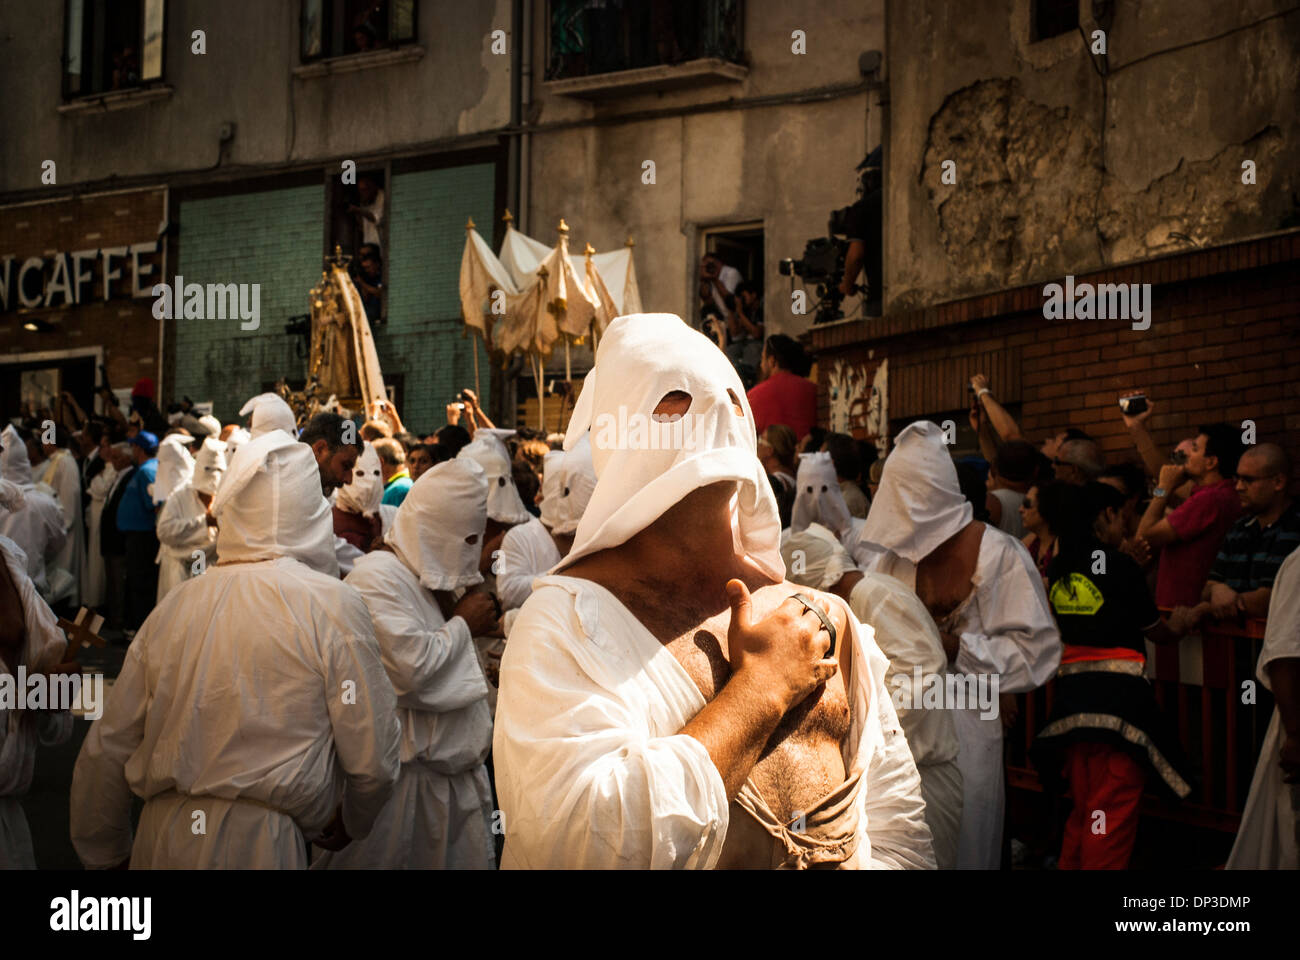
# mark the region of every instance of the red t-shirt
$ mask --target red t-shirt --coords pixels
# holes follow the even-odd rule
[[[783,370],[777,370],[772,375],[749,390],[747,395],[755,420],[757,433],[761,435],[766,428],[774,424],[784,424],[793,430],[798,441],[807,435],[816,422],[816,383]]]
[[[1223,537],[1243,511],[1235,490],[1235,480],[1226,479],[1214,485],[1198,487],[1189,499],[1165,516],[1180,539],[1165,546],[1161,553],[1157,570],[1156,603],[1160,607],[1191,606],[1198,603]]]

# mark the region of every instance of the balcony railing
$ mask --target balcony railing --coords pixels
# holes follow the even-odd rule
[[[650,0],[646,2],[605,1],[599,7],[586,0],[551,0],[549,12],[549,54],[545,80],[567,80],[648,68],[677,65],[702,60],[718,60],[739,64],[742,60],[743,0]]]

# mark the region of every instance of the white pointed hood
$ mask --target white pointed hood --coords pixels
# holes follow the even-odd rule
[[[249,429],[250,437],[254,439],[273,429],[279,429],[287,433],[291,438],[296,439],[297,435],[296,419],[290,407],[279,395],[272,393],[264,393],[250,399],[240,410],[240,417],[251,414]]]
[[[226,441],[226,455],[228,463],[233,458],[239,447],[251,441],[252,438],[248,431],[241,427],[236,427],[231,433]]]
[[[827,590],[836,583],[847,573],[858,568],[852,558],[829,528],[813,523],[800,532],[792,532],[781,545],[781,553],[786,566],[786,577],[793,582],[819,590]]]
[[[540,507],[540,520],[549,530],[565,519],[565,503],[562,497],[564,486],[564,476],[563,465],[566,455],[563,451],[553,451],[547,453],[543,460],[543,471],[541,488],[542,496]]]
[[[796,479],[796,495],[792,512],[791,532],[798,533],[813,523],[818,523],[841,538],[851,531],[851,515],[840,488],[830,452],[816,452],[800,456]]]
[[[954,464],[945,444],[942,429],[935,423],[923,420],[912,424],[900,433],[884,465],[879,486],[859,535],[861,541],[886,549],[913,563],[917,563],[941,544],[965,528],[973,520],[973,508],[961,492]]]
[[[373,516],[378,513],[384,490],[380,458],[374,446],[369,442],[365,442],[363,451],[358,457],[352,472],[353,481],[338,488],[334,503],[340,510],[365,516]]]
[[[0,434],[0,443],[3,447],[3,451],[0,455],[0,479],[7,480],[23,488],[32,486],[33,481],[31,464],[25,444],[12,424],[7,424]]]
[[[562,520],[554,527],[554,532],[561,535],[575,533],[594,493],[597,483],[590,441],[590,432],[585,432],[565,457],[562,467],[563,486],[560,492],[563,506]]]
[[[526,522],[532,516],[524,505],[513,480],[511,460],[503,438],[513,435],[514,431],[486,428],[475,430],[474,439],[458,453],[457,459],[474,459],[485,473],[489,487],[487,497],[488,518],[508,525]]]
[[[312,450],[280,430],[272,430],[242,446],[231,460],[211,507],[219,523],[217,545],[219,561],[250,561],[289,556],[327,575],[339,576],[330,506],[321,493],[319,470]]]
[[[161,440],[157,453],[158,464],[155,480],[149,487],[149,492],[155,505],[163,503],[176,490],[193,480],[195,460],[187,448],[194,438],[184,434],[171,434]]]
[[[483,583],[479,568],[487,517],[488,483],[484,472],[474,458],[457,458],[433,466],[412,485],[397,512],[385,540],[427,590],[451,590]]]
[[[208,437],[204,442],[195,460],[192,484],[195,490],[201,493],[214,495],[227,468],[226,444],[215,437]]]
[[[779,553],[780,525],[776,502],[756,453],[756,429],[744,388],[732,365],[714,343],[671,314],[636,314],[615,318],[600,341],[595,366],[587,376],[566,433],[565,450],[572,450],[589,428],[594,469],[599,481],[577,529],[574,547],[556,569],[562,569],[582,557],[624,543],[695,489],[720,481],[736,481],[738,491],[732,501],[733,539],[737,555],[745,555],[771,578],[782,579],[785,570]],[[681,390],[692,397],[688,411],[680,423],[653,422],[649,419],[664,395]]]
[[[6,479],[0,479],[0,507],[12,513],[16,513],[24,507],[26,500],[24,491],[18,484]]]

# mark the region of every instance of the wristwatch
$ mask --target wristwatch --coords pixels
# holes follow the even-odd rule
[[[1163,498],[1167,496],[1168,491],[1160,487],[1158,487],[1153,490],[1153,498]]]

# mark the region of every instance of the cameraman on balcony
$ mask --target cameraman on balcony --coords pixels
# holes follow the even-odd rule
[[[860,289],[864,294],[864,316],[877,317],[882,314],[882,188],[881,147],[872,150],[857,168],[859,176],[859,198],[848,210],[845,230],[849,243],[846,259],[845,273],[839,287],[840,293],[847,298]],[[860,272],[865,272],[865,284],[858,288],[856,281]]]

